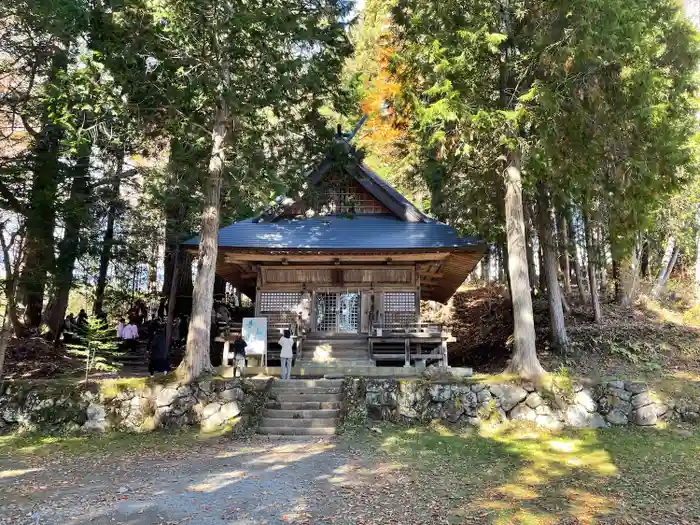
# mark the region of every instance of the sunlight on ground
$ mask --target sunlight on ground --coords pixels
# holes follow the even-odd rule
[[[235,472],[216,473],[218,474],[211,475],[205,480],[199,483],[191,485],[186,489],[190,492],[212,493],[227,486],[237,482],[244,478],[246,474],[245,471],[233,471]]]
[[[679,325],[683,325],[683,318],[682,314],[673,311],[666,308],[660,303],[657,301],[647,297],[642,297],[641,301],[645,309],[653,313],[658,317],[660,321]]]
[[[480,517],[478,522],[494,525],[556,525],[574,517],[581,524],[592,524],[607,516],[643,516],[647,505],[647,512],[677,508],[686,513],[685,502],[700,495],[700,434],[680,434],[674,429],[625,429],[548,431],[525,425],[485,425],[478,429],[457,429],[436,425],[428,429],[422,428],[388,430],[379,440],[388,462],[399,460],[405,471],[430,475],[440,471],[439,484],[433,489],[447,491],[457,503],[451,512],[451,523],[464,523],[464,517]],[[663,493],[667,507],[661,510],[656,503]],[[680,489],[690,492],[679,498]],[[700,514],[691,516],[700,523]]]
[[[29,468],[27,469],[16,469],[0,470],[0,479],[4,479],[16,477],[21,477],[28,474],[41,471],[45,469],[39,468]]]

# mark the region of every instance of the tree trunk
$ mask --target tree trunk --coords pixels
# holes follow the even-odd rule
[[[536,274],[533,249],[534,239],[534,233],[530,217],[528,205],[524,204],[524,216],[526,235],[526,252],[528,267],[529,282],[531,293],[534,294],[536,290]]]
[[[20,322],[16,302],[18,279],[20,266],[23,260],[23,253],[24,231],[21,227],[14,233],[10,237],[10,243],[6,242],[4,234],[4,223],[0,227],[0,246],[2,250],[5,281],[4,286],[4,290],[6,301],[6,316],[8,316],[12,327],[18,336],[23,335],[24,325]],[[20,238],[20,245],[15,248],[13,244]],[[14,247],[14,259],[11,251]]]
[[[677,259],[677,253],[676,240],[674,236],[669,236],[658,276],[655,284],[650,295],[654,298],[658,298],[664,288],[673,268],[672,261],[675,265],[675,256]]]
[[[652,296],[655,298],[659,298],[665,289],[667,282],[671,275],[677,261],[680,252],[680,248],[676,245],[673,252],[671,259],[666,270],[661,278],[657,282],[652,292]]]
[[[547,191],[542,183],[537,184],[538,201],[539,233],[543,257],[543,263],[547,286],[552,342],[559,350],[567,348],[568,341],[564,319],[560,289],[557,274],[557,256],[555,245]]]
[[[545,293],[547,287],[547,283],[545,271],[545,267],[543,251],[542,246],[542,240],[540,236],[538,236],[538,251],[539,273],[539,288],[541,293]]]
[[[559,243],[560,263],[563,276],[563,283],[564,291],[569,297],[572,293],[571,282],[571,276],[570,259],[568,245],[569,247],[567,223],[566,219],[563,215],[559,215],[559,223],[558,228],[559,232]]]
[[[613,255],[612,262],[612,276],[614,292],[614,296],[616,301],[622,303],[622,287],[620,283],[620,268],[621,262]]]
[[[700,303],[700,232],[696,234],[696,252],[695,275],[695,287],[696,303]]]
[[[579,296],[582,304],[586,304],[588,300],[586,293],[587,278],[581,266],[581,263],[579,259],[577,247],[578,238],[575,233],[572,217],[569,210],[567,217],[568,248],[574,267],[574,273],[577,285]]]
[[[173,321],[175,316],[175,308],[179,279],[179,266],[178,262],[180,251],[180,246],[178,243],[175,248],[174,257],[175,263],[173,266],[173,271],[168,298],[168,304],[166,328],[166,343],[168,348],[170,347],[171,341]]]
[[[64,320],[70,292],[73,282],[73,274],[75,263],[79,253],[80,231],[84,224],[86,215],[90,156],[90,145],[82,149],[73,169],[74,174],[69,199],[66,205],[64,221],[64,235],[58,246],[54,284],[51,297],[49,302],[52,306],[48,308],[47,323],[53,337],[57,338]]]
[[[585,212],[583,219],[587,254],[589,283],[590,285],[591,301],[594,312],[594,319],[595,323],[600,324],[602,323],[602,313],[599,295],[599,289],[597,284],[596,269],[596,263],[598,260],[593,244],[592,233],[590,226],[590,222],[587,214]]]
[[[1,383],[3,378],[4,372],[4,365],[6,354],[7,347],[9,342],[12,330],[12,325],[9,318],[7,310],[3,316],[2,325],[0,329],[0,381]]]
[[[605,238],[602,226],[595,228],[594,243],[595,252],[597,257],[596,261],[596,265],[598,269],[600,278],[600,286],[601,300],[606,302],[608,295],[608,283],[607,274],[606,255]]]
[[[522,194],[521,165],[518,151],[509,153],[509,165],[506,170],[506,191],[505,206],[509,261],[509,270],[511,286],[514,324],[514,346],[512,358],[507,370],[524,378],[536,380],[545,373],[536,355],[536,339],[527,265],[525,225],[524,224]]]
[[[107,216],[107,223],[100,256],[100,261],[98,277],[96,286],[95,299],[93,306],[93,312],[96,316],[103,311],[104,303],[104,297],[107,280],[107,275],[112,253],[112,249],[114,242],[114,227],[119,205],[119,199],[120,185],[123,166],[124,155],[120,152],[117,157],[114,175],[115,179],[111,190],[110,201]]]
[[[50,118],[51,109],[46,103],[41,118],[42,128],[32,147],[32,170],[34,174],[32,188],[30,193],[26,219],[26,259],[18,282],[20,294],[23,298],[26,305],[25,317],[29,328],[39,328],[42,320],[43,302],[48,272],[52,270],[54,262],[54,241],[56,193],[63,168],[60,158],[60,145],[64,129]],[[68,61],[67,49],[59,49],[53,54],[51,71],[47,83],[55,82],[61,72],[66,70]]]
[[[649,277],[649,240],[644,240],[642,248],[641,265],[641,276],[645,279]]]
[[[562,304],[563,311],[565,314],[569,314],[571,310],[570,306],[567,301],[566,297],[562,290],[560,289],[561,302]]]
[[[640,260],[641,244],[637,242],[629,255],[621,259],[617,267],[617,279],[616,284],[619,289],[618,301],[623,307],[628,308],[632,306],[636,294],[636,290],[639,279],[640,269]]]
[[[227,130],[228,112],[226,103],[222,98],[217,109],[212,134],[212,147],[207,177],[203,183],[204,202],[202,216],[197,265],[197,273],[194,285],[192,314],[189,325],[186,349],[184,357],[178,368],[178,374],[185,382],[190,382],[204,372],[211,370],[210,351],[211,313],[213,305],[213,298],[216,264],[218,252],[218,239],[220,194],[225,162],[225,145]]]

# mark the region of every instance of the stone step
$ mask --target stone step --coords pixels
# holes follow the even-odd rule
[[[281,427],[260,427],[257,433],[273,436],[331,436],[336,434],[336,427],[318,428],[297,428],[293,427],[289,428]]]
[[[319,419],[287,418],[270,418],[264,417],[259,428],[331,428],[336,429],[336,419]]]
[[[320,346],[339,347],[368,346],[368,339],[344,339],[340,340],[324,339],[307,339],[309,338],[303,340],[303,346]]]
[[[263,412],[263,418],[270,418],[295,419],[336,419],[340,411],[337,409],[299,410],[292,410],[272,409],[266,408]]]
[[[374,362],[367,359],[341,359],[327,358],[329,359],[322,360],[304,359],[298,362],[298,366],[302,367],[321,368],[325,367],[336,368],[370,367],[374,366]]]
[[[314,387],[323,388],[340,388],[343,383],[343,379],[291,379],[287,380],[277,379],[273,382],[273,388],[288,388],[309,387],[316,388]]]
[[[267,402],[266,408],[280,410],[339,410],[342,404],[338,401],[314,402],[315,401],[307,402],[277,401],[272,400]]]
[[[277,393],[283,396],[293,394],[339,394],[341,388],[340,386],[327,388],[321,387],[311,387],[287,385],[283,386],[273,386],[271,391]]]
[[[365,347],[339,347],[325,348],[320,346],[312,347],[308,346],[304,346],[302,354],[320,354],[324,355],[329,354],[337,355],[354,354],[368,354],[368,349]]]
[[[277,397],[280,402],[294,402],[298,403],[311,402],[341,402],[341,397],[340,393],[326,394],[328,393],[308,393],[310,394],[303,393],[299,394],[291,392],[285,392]]]
[[[370,377],[393,378],[409,378],[422,377],[422,371],[414,367],[395,366],[391,367],[376,367],[373,361],[369,361],[369,364],[365,363],[357,366],[343,366],[330,363],[326,364],[312,363],[295,364],[292,369],[292,376],[297,378],[301,377],[310,378],[322,378],[329,374],[341,374],[348,377]],[[249,366],[246,370],[246,376],[251,377],[259,376],[264,377],[281,377],[281,368],[277,366],[262,367],[258,366]],[[217,373],[221,376],[227,378],[233,377],[233,366],[222,366],[217,368]]]

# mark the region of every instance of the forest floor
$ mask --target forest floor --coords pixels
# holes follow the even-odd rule
[[[642,294],[634,308],[626,309],[612,303],[603,304],[603,322],[600,326],[593,323],[593,313],[591,307],[578,304],[575,297],[570,297],[571,312],[566,315],[566,323],[570,344],[565,353],[551,347],[549,341],[549,317],[546,297],[536,297],[533,304],[538,344],[538,356],[546,370],[554,374],[580,378],[593,383],[608,379],[639,380],[648,382],[657,390],[676,398],[700,399],[700,310],[688,299],[684,300],[676,283],[677,289],[669,292],[663,301],[655,301]],[[449,347],[451,365],[472,366],[477,374],[494,375],[505,369],[511,352],[510,338],[513,330],[510,303],[502,288],[492,286],[460,290],[448,305],[431,309],[429,304],[424,304],[424,317],[449,324],[458,342]]]
[[[0,523],[13,525],[116,524],[132,525],[219,524],[251,525],[284,523],[303,524],[466,524],[499,525],[648,524],[683,525],[700,523],[700,431],[684,429],[616,429],[550,432],[519,426],[485,427],[481,429],[413,428],[382,426],[372,432],[362,430],[327,441],[233,441],[226,437],[202,438],[193,433],[128,435],[81,438],[0,437]]]

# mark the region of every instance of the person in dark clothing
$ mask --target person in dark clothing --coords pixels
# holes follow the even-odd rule
[[[236,372],[238,371],[240,377],[243,377],[246,365],[246,351],[247,343],[243,340],[242,335],[238,334],[233,344],[234,358],[234,377],[236,377]]]
[[[88,316],[85,310],[81,309],[78,315],[77,322],[77,326],[83,329],[87,327],[88,321]]]
[[[157,311],[157,317],[162,320],[164,320],[167,314],[166,299],[161,297]]]
[[[158,330],[154,335],[150,345],[149,373],[152,378],[156,372],[166,373],[169,371],[168,354],[168,347],[163,326],[160,326]]]

